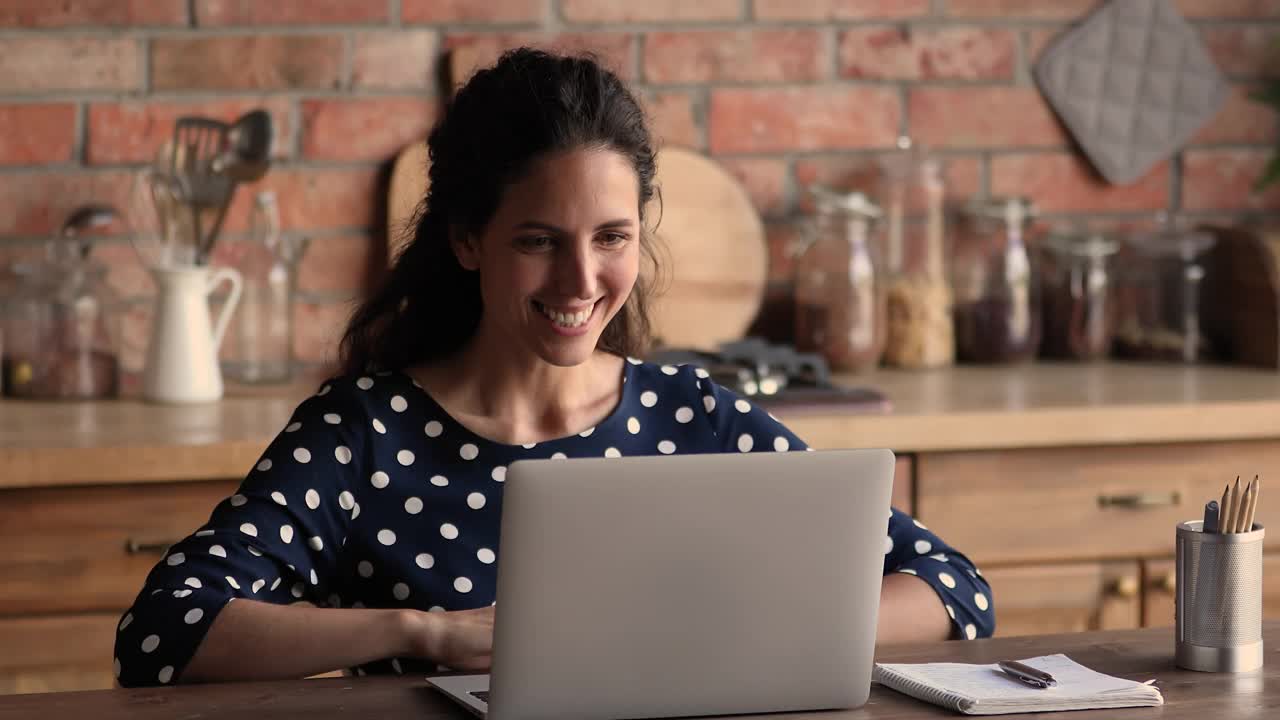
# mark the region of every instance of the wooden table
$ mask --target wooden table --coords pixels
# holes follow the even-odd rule
[[[0,718],[143,720],[150,718],[305,718],[309,720],[460,719],[472,717],[428,687],[420,677],[397,678],[341,678],[127,690],[113,690],[0,697]],[[1157,708],[1072,712],[1070,719],[1183,719],[1211,717],[1232,720],[1280,717],[1280,620],[1263,625],[1268,659],[1263,671],[1238,675],[1197,673],[1174,668],[1172,631],[1167,629],[1098,632],[926,644],[882,649],[877,659],[887,662],[947,661],[985,663],[1008,657],[1018,658],[1061,652],[1096,670],[1136,680],[1158,679],[1167,705]],[[917,718],[963,717],[874,685],[869,704],[856,711],[767,715],[768,720]],[[1044,720],[1045,714],[1003,716]]]

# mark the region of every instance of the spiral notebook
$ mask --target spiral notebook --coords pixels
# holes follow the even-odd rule
[[[875,664],[873,677],[875,682],[907,695],[966,714],[985,715],[1163,705],[1164,701],[1159,689],[1154,686],[1096,672],[1073,661],[1062,653],[1020,660],[1025,664],[1049,673],[1057,680],[1057,686],[1045,689],[1032,688],[1008,676],[995,665],[950,663],[906,664]]]

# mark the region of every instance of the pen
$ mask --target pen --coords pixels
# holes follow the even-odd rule
[[[997,664],[1000,669],[1013,678],[1032,687],[1043,689],[1056,686],[1056,680],[1048,673],[1016,661],[999,661]]]
[[[1212,500],[1205,504],[1204,517],[1202,527],[1202,531],[1206,533],[1218,533],[1219,504],[1216,500]]]

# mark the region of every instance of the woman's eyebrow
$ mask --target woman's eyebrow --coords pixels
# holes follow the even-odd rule
[[[551,224],[531,220],[522,222],[516,225],[514,229],[526,229],[541,230],[561,234],[567,234],[567,231]],[[617,228],[630,228],[633,224],[633,220],[626,218],[621,218],[602,223],[596,227],[596,230],[612,229]]]

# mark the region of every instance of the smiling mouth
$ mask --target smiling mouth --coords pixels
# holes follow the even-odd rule
[[[535,300],[531,302],[537,311],[559,326],[568,329],[580,327],[588,322],[594,311],[595,304],[585,309],[572,313],[559,312]]]

